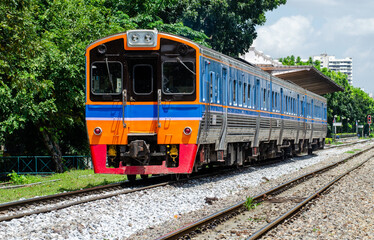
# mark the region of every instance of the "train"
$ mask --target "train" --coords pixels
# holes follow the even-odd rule
[[[183,37],[155,30],[131,30],[102,38],[90,44],[86,49],[86,124],[92,159],[95,173],[127,175],[129,180],[134,180],[138,174],[144,179],[151,174],[190,174],[206,166],[217,165],[238,166],[265,159],[279,157],[283,158],[297,154],[310,154],[318,148],[323,148],[327,131],[327,103],[325,98],[289,81],[283,80],[241,59],[230,57]]]

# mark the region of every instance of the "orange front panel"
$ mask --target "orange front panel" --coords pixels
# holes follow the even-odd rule
[[[161,128],[159,128],[158,133],[158,144],[195,144],[197,143],[197,139],[199,127],[199,120],[175,120],[169,119],[171,120],[166,120],[160,121],[161,123]],[[186,127],[190,127],[192,130],[191,134],[187,136],[183,132],[183,131]]]
[[[127,133],[154,133],[154,129],[155,129],[157,125],[157,121],[126,121],[126,128],[123,127],[123,122],[118,120],[87,120],[87,127],[90,144],[109,144],[120,145],[127,144]],[[94,134],[94,129],[99,126],[102,130],[102,135],[98,136]]]

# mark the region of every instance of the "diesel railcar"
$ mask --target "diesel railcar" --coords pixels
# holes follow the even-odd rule
[[[277,78],[255,66],[241,60],[229,57],[185,38],[152,30],[133,30],[96,40],[86,48],[86,123],[95,173],[127,174],[130,180],[139,174],[145,178],[149,174],[188,174],[207,164],[242,165],[247,162],[266,158],[279,157],[300,153],[308,153],[317,148],[323,148],[327,129],[326,99],[290,82]]]

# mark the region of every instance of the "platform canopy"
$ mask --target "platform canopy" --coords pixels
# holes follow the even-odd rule
[[[273,75],[284,80],[292,82],[306,89],[319,95],[341,91],[345,89],[336,83],[313,66],[277,66],[269,65],[263,64],[265,65],[256,65],[263,70],[268,72]]]

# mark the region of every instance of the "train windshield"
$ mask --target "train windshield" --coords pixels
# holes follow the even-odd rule
[[[122,64],[119,62],[110,62],[106,61],[104,62],[94,62],[92,65],[92,86],[91,86],[93,94],[120,94],[122,87]]]
[[[162,89],[164,94],[193,94],[195,87],[195,77],[194,62],[186,62],[178,61],[176,62],[164,62],[162,66],[162,84],[163,88]]]

